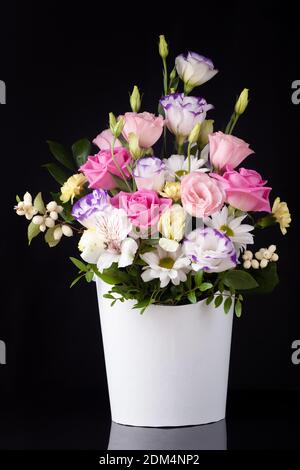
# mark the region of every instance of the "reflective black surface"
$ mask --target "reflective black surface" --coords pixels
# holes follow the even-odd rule
[[[125,449],[164,450],[241,449],[300,449],[300,434],[299,430],[300,416],[299,407],[300,402],[299,393],[251,392],[229,392],[226,421],[202,426],[160,429],[127,427],[111,423],[106,394],[73,392],[54,395],[45,393],[37,397],[15,398],[1,397],[0,427],[0,449],[71,449],[120,450]]]

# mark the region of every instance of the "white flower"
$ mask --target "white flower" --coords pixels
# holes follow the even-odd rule
[[[165,182],[165,165],[159,158],[153,157],[146,157],[138,160],[134,169],[133,174],[138,189],[148,189],[153,190],[158,192],[162,190]]]
[[[192,90],[193,88],[202,84],[210,80],[213,76],[217,74],[218,70],[215,69],[213,64],[211,60],[194,52],[190,52],[186,55],[182,54],[177,57],[175,61],[176,69],[179,76],[184,82],[186,85],[188,92]]]
[[[144,282],[148,282],[156,278],[160,279],[160,287],[162,288],[167,286],[170,281],[175,285],[179,285],[180,282],[185,282],[187,278],[186,274],[190,271],[190,260],[182,254],[181,248],[180,246],[176,252],[168,252],[157,246],[157,250],[154,252],[145,253],[144,255],[140,255],[141,259],[146,262],[148,266],[144,267],[144,271],[141,276]]]
[[[238,217],[234,217],[234,215],[229,215],[227,206],[224,206],[221,211],[215,213],[210,216],[205,218],[204,222],[206,226],[211,227],[220,231],[226,234],[230,238],[234,245],[237,253],[246,248],[246,245],[254,243],[253,235],[248,232],[254,230],[254,226],[247,224],[242,224],[242,222],[247,216],[247,214]]]
[[[15,207],[15,208],[17,215],[21,216],[25,215],[25,216],[27,220],[31,220],[38,212],[38,211],[32,204],[32,197],[30,193],[26,192],[23,197],[23,201],[18,202],[18,203]]]
[[[120,268],[132,264],[136,252],[138,248],[136,241],[127,236],[132,229],[132,225],[123,209],[110,208],[95,214],[95,228],[86,230],[83,235],[80,242],[79,247],[83,252],[81,256],[86,261],[97,265],[100,272],[109,267],[116,262]]]
[[[173,155],[168,158],[163,160],[166,166],[166,180],[169,181],[174,182],[176,179],[179,180],[188,172],[188,159],[183,155]],[[208,171],[206,168],[199,170],[206,162],[206,159],[201,157],[200,159],[192,155],[191,158],[191,167],[190,171],[192,172],[198,170],[203,172]]]
[[[203,270],[207,272],[222,272],[235,267],[237,263],[237,254],[232,242],[225,234],[215,229],[208,227],[204,229],[196,229],[188,235],[183,245],[183,252],[191,259],[193,271]]]
[[[81,252],[81,256],[86,263],[97,264],[98,260],[100,256],[104,251],[105,247],[103,239],[99,235],[95,228],[91,228],[84,231],[81,237],[79,242],[78,247]]]

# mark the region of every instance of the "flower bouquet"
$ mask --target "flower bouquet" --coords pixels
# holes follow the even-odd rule
[[[240,317],[245,293],[270,293],[278,281],[276,265],[278,258],[275,244],[250,251],[248,246],[254,244],[254,231],[278,224],[284,235],[291,219],[287,205],[277,197],[271,209],[270,200],[271,189],[259,173],[252,169],[238,168],[253,152],[248,144],[233,134],[238,120],[248,106],[248,90],[244,89],[236,101],[232,115],[225,129],[214,131],[214,121],[206,117],[213,108],[204,98],[190,95],[193,90],[215,76],[218,72],[210,60],[193,52],[177,56],[174,69],[168,70],[168,44],[162,35],[159,42],[159,51],[163,64],[163,95],[158,104],[158,115],[140,111],[142,104],[139,89],[135,86],[130,97],[131,111],[117,117],[109,113],[109,128],[101,132],[92,142],[97,149],[92,152],[88,139],[77,140],[70,151],[60,144],[49,140],[49,148],[56,161],[46,164],[46,168],[60,185],[59,191],[52,193],[50,202],[45,204],[40,192],[33,201],[28,191],[22,199],[17,197],[16,213],[30,220],[28,231],[29,243],[42,232],[49,247],[55,247],[64,237],[79,236],[80,259],[70,258],[79,271],[71,286],[83,279],[89,282],[97,280],[102,327],[111,399],[116,421],[131,424],[154,425],[198,424],[224,418],[231,330],[232,310]],[[202,351],[191,350],[189,360],[182,364],[182,358],[175,357],[161,365],[160,373],[154,370],[162,360],[162,343],[173,349],[172,338],[188,351],[192,344],[202,341]],[[203,363],[212,353],[209,345],[227,334],[216,363],[207,363],[207,367],[222,370],[222,384],[212,381]],[[220,390],[223,398],[202,396],[207,412],[187,406],[188,401],[198,404],[204,379],[213,388]],[[172,384],[173,408],[167,405],[161,386],[162,376],[172,376],[168,383]],[[131,309],[150,310],[143,324],[134,313],[116,316],[112,313]],[[147,360],[145,364],[136,362],[137,347],[131,344],[138,340]],[[200,361],[203,366],[196,384],[190,381]],[[190,376],[178,376],[178,369],[185,369],[195,363]],[[141,396],[147,387],[152,389],[146,405]],[[183,337],[179,336],[188,322],[190,329]],[[122,400],[117,394],[120,387],[125,388]],[[143,375],[146,367],[153,384]],[[199,324],[200,310],[204,312],[203,323]],[[152,407],[152,415],[145,412],[145,406]],[[198,397],[189,395],[191,387]],[[138,373],[132,375],[133,363]],[[227,315],[220,315],[221,307]]]

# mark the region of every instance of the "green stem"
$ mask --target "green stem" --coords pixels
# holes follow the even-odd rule
[[[188,173],[192,172],[191,171],[191,148],[192,144],[190,143],[189,142],[187,150],[188,166]]]
[[[113,161],[115,165],[119,171],[122,177],[130,192],[132,192],[132,189],[129,184],[127,180],[126,176],[118,163],[115,158],[114,151],[114,147],[116,139],[114,136],[112,141],[111,148],[111,153]]]
[[[240,115],[234,112],[232,115],[230,120],[226,128],[225,133],[231,135],[238,120]]]
[[[163,71],[164,69],[163,77],[164,91],[165,97],[168,93],[168,75],[166,59],[164,57],[163,62]]]

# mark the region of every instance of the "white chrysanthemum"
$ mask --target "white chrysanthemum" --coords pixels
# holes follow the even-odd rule
[[[160,287],[162,288],[167,286],[170,281],[175,285],[179,285],[180,282],[184,282],[188,279],[186,275],[190,270],[190,260],[182,254],[181,247],[175,252],[168,252],[159,247],[158,247],[156,251],[147,253],[140,255],[141,259],[146,262],[148,266],[144,267],[144,271],[141,276],[144,282],[148,282],[156,278],[160,279]]]
[[[132,264],[135,254],[138,248],[136,241],[127,236],[132,229],[132,225],[123,209],[110,208],[99,213],[95,214],[95,228],[86,230],[82,236],[79,245],[79,249],[83,251],[81,256],[86,262],[96,264],[101,273],[104,269],[110,267],[115,261],[119,267],[125,267]]]
[[[192,263],[192,269],[195,271],[203,270],[207,272],[222,272],[235,267],[237,263],[237,256],[235,248],[230,239],[224,233],[212,228],[208,227],[204,229],[197,229],[191,232],[186,238],[183,245],[183,250],[187,257],[188,256]]]
[[[188,171],[188,159],[183,155],[173,155],[168,158],[164,160],[166,172],[165,176],[167,181],[171,181],[180,180]],[[192,172],[197,170],[205,172],[209,170],[206,168],[200,168],[206,163],[207,159],[203,157],[198,158],[192,154],[191,159],[191,166],[190,171]]]
[[[247,224],[242,224],[242,222],[247,216],[246,214],[238,217],[234,217],[234,215],[228,215],[228,207],[224,206],[221,211],[215,213],[210,216],[205,218],[204,222],[206,226],[211,227],[220,231],[226,234],[232,241],[238,254],[242,250],[244,250],[248,244],[254,244],[253,236],[250,231],[254,230],[254,226]]]

